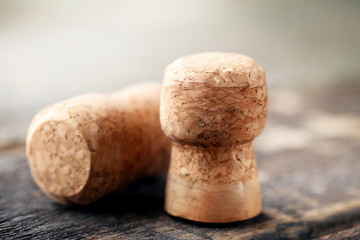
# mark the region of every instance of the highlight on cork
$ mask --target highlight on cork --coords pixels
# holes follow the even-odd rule
[[[267,116],[267,90],[264,70],[252,59],[241,54],[213,52],[186,56],[178,59],[169,65],[165,70],[161,95],[160,112],[160,118],[161,126],[166,135],[173,141],[170,165],[166,187],[165,210],[171,215],[191,220],[212,223],[220,223],[231,222],[248,219],[260,214],[262,207],[258,173],[252,141],[257,136],[263,131]]]
[[[43,192],[57,202],[65,204],[88,204],[100,198],[123,188],[138,178],[166,173],[169,163],[171,143],[165,136],[161,130],[159,119],[160,89],[160,83],[145,83],[129,87],[111,95],[89,94],[76,97],[52,105],[39,112],[34,118],[29,128],[26,144],[28,161],[33,178]]]

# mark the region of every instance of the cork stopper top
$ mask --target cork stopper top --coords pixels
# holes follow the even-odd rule
[[[164,84],[170,84],[174,81],[180,81],[186,83],[205,83],[210,86],[223,87],[236,87],[242,84],[248,84],[253,87],[260,86],[265,84],[265,77],[256,78],[257,73],[264,73],[263,69],[252,59],[244,55],[233,53],[209,52],[181,57],[168,66],[165,70],[167,80]]]
[[[261,67],[252,59],[246,56],[234,53],[226,53],[212,52],[186,56],[176,60],[165,69],[160,108],[160,117],[162,128],[167,136],[178,142],[192,145],[215,146],[231,146],[238,143],[244,143],[250,141],[260,134],[264,127],[267,115],[267,93],[265,73]]]

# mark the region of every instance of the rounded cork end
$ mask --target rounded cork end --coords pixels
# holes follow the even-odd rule
[[[38,127],[35,131],[29,145],[28,159],[31,171],[34,178],[37,183],[44,192],[56,199],[59,197],[70,197],[80,193],[87,183],[90,174],[91,158],[92,154],[87,143],[82,137],[79,131],[64,121],[48,121]]]
[[[222,87],[242,87],[248,85],[252,87],[261,86],[265,85],[265,78],[264,71],[261,66],[257,64],[254,60],[247,56],[235,53],[212,52],[190,55],[179,58],[169,65],[165,70],[165,77],[168,81],[165,84],[172,80],[184,83],[205,83],[209,86]]]
[[[214,185],[206,183],[192,182],[174,175],[169,174],[167,182],[166,192],[165,211],[171,215],[194,221],[209,223],[227,223],[245,220],[252,218],[260,214],[262,207],[260,189],[260,185],[258,179],[256,178],[236,184],[226,184]]]
[[[160,111],[160,119],[162,128],[166,135],[175,141],[192,145],[200,145],[229,146],[240,143],[244,143],[252,140],[260,134],[265,126],[267,114],[267,92],[265,72],[254,60],[241,54],[212,52],[186,56],[176,60],[167,67],[164,74]]]

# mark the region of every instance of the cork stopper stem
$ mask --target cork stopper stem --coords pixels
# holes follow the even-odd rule
[[[172,149],[172,159],[170,167],[166,189],[166,195],[165,210],[172,215],[196,221],[220,223],[231,222],[248,219],[257,215],[261,212],[261,201],[260,186],[257,175],[257,166],[255,161],[252,143],[248,143],[226,148],[217,148],[209,147],[181,145],[175,142]]]

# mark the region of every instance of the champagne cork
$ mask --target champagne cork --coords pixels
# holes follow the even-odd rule
[[[88,204],[102,197],[124,188],[135,180],[143,177],[159,175],[167,171],[170,155],[171,144],[161,130],[159,119],[160,84],[154,83],[145,83],[126,88],[111,95],[89,94],[76,97],[52,105],[39,112],[34,118],[29,128],[27,137],[26,146],[28,161],[33,178],[42,191],[57,202],[64,204]]]
[[[262,207],[258,173],[252,141],[257,136],[261,133],[265,125],[267,114],[267,91],[265,74],[262,68],[252,59],[243,55],[232,53],[219,53],[215,52],[186,56],[178,59],[168,66],[165,70],[161,96],[160,113],[161,126],[166,135],[173,141],[172,151],[166,189],[165,210],[171,215],[195,221],[211,223],[224,223],[248,219],[260,214]]]

